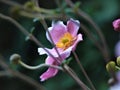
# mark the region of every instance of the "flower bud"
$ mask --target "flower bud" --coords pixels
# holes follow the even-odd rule
[[[120,19],[115,20],[113,22],[113,26],[115,31],[119,31],[120,33]]]
[[[13,64],[18,64],[21,59],[21,56],[18,54],[14,54],[10,56],[10,62]]]
[[[120,56],[118,56],[117,59],[116,63],[117,61],[117,65],[119,65],[120,67]]]
[[[106,68],[108,72],[115,72],[116,70],[116,66],[115,68],[116,65],[114,61],[111,61],[107,63]]]
[[[34,7],[34,3],[30,1],[29,1],[25,3],[25,7],[31,9],[35,8]]]

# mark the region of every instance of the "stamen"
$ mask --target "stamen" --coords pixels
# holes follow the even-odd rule
[[[63,37],[62,36],[56,45],[58,48],[62,48],[64,50],[68,48],[68,47],[72,45],[75,40],[75,38],[68,32],[64,34]]]

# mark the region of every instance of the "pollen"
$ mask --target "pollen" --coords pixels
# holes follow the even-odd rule
[[[75,40],[75,38],[68,32],[64,34],[56,44],[56,47],[59,48],[63,49],[64,50],[71,46]]]

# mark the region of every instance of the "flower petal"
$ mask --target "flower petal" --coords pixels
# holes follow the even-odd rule
[[[50,67],[49,67],[47,71],[43,73],[40,77],[41,81],[44,81],[55,76],[58,72],[58,69],[57,69]],[[51,65],[57,65],[57,63],[53,58],[48,56],[45,63]]]
[[[39,55],[47,54],[47,56],[49,51],[50,53],[51,49],[45,48],[48,52],[47,52],[42,48],[38,48],[38,51]]]
[[[72,49],[72,47],[70,47],[65,50],[60,52],[60,54],[62,58],[62,60],[63,60],[70,56]]]
[[[52,65],[53,63],[56,64],[54,59],[52,57],[48,56],[46,59],[45,64]]]
[[[116,57],[120,56],[120,42],[119,40],[115,47],[115,55]]]
[[[47,71],[40,76],[41,81],[44,81],[55,76],[58,72],[58,69],[53,68],[49,67]]]
[[[71,46],[70,48],[69,48],[65,50],[57,48],[58,52],[58,53],[56,51],[54,47],[51,51],[51,52],[56,59],[57,57],[60,61],[61,59],[62,57],[62,60],[63,60],[68,57],[69,57],[72,50]],[[61,58],[60,59],[59,56],[60,54]],[[59,55],[58,54],[59,53]]]
[[[48,51],[47,53],[43,48],[38,48],[38,52],[40,55],[47,54],[49,56],[51,55],[49,53],[51,53],[54,57],[58,57],[58,55],[56,51],[55,48],[49,49],[48,48],[45,48]],[[61,52],[61,50],[58,49],[58,52]],[[48,52],[50,52],[48,53]]]
[[[66,26],[64,25],[62,21],[59,21],[53,25],[51,26],[53,27],[49,27],[48,30],[50,34],[52,39],[53,39],[54,43],[56,44],[58,41],[64,34],[65,33],[67,32]],[[48,33],[47,31],[46,35],[47,39],[51,42],[52,42]]]
[[[117,74],[117,76],[116,76],[119,83],[120,83],[120,71],[118,71]]]
[[[77,37],[77,39],[71,47],[72,47],[72,51],[74,51],[75,50],[78,43],[83,40],[82,35],[83,34],[78,34]]]
[[[55,58],[60,60],[63,61],[64,59],[70,56],[72,49],[72,47],[69,47],[69,48],[65,50],[59,49],[57,47],[57,49],[59,53],[59,55],[58,54],[55,49],[55,48],[52,49],[44,48],[50,52],[48,53],[42,48],[38,48],[38,51],[40,55],[47,54],[49,56],[50,56],[49,53],[51,53]],[[46,63],[47,64],[53,63],[52,62],[47,60]],[[60,54],[61,58],[59,58],[59,56]],[[60,59],[62,58],[62,60]],[[51,60],[52,60],[52,59],[51,58]]]
[[[73,37],[77,35],[80,25],[80,22],[77,20],[70,19],[67,23],[67,26],[68,32],[72,34],[73,36]]]

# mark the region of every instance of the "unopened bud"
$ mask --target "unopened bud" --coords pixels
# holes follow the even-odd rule
[[[108,72],[115,72],[116,70],[116,66],[115,68],[116,65],[114,61],[111,61],[107,63],[106,68]]]
[[[120,66],[120,56],[118,56],[116,61],[118,66]]]
[[[113,22],[113,26],[115,31],[119,31],[120,33],[120,19],[115,20]]]
[[[35,8],[34,7],[34,3],[30,1],[29,1],[25,3],[25,7],[31,9]]]
[[[14,54],[10,56],[10,62],[13,64],[18,64],[21,59],[21,56],[18,54]]]

